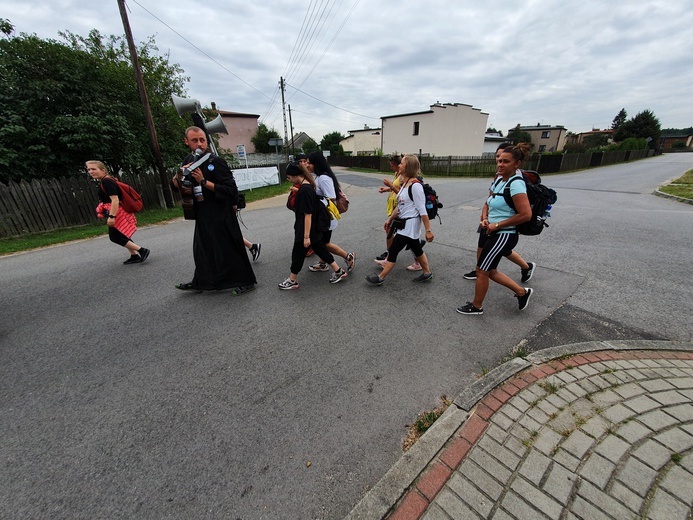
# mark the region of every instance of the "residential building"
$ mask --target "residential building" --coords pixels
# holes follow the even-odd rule
[[[683,150],[689,149],[693,147],[693,134],[687,134],[689,135],[662,136],[660,140],[660,147],[667,149],[674,149],[679,147],[681,145],[674,146],[675,143],[681,142],[685,144],[685,146],[678,149]]]
[[[288,147],[300,150],[302,149],[308,140],[316,141],[303,131],[293,135],[293,147],[292,145],[291,136],[289,139]]]
[[[362,130],[349,130],[346,138],[340,141],[340,143],[346,155],[351,155],[355,156],[362,155],[377,155],[381,145],[381,128],[370,129],[366,124]]]
[[[566,136],[566,142],[572,144],[577,144],[584,143],[591,146],[602,141],[606,144],[612,144],[615,130],[608,129],[602,130],[593,128],[591,131],[575,134],[571,133]]]
[[[255,149],[251,139],[257,132],[259,115],[217,110],[218,114],[222,116],[222,119],[228,131],[228,134],[215,134],[219,139],[219,148],[227,149],[233,154],[237,153],[237,145],[244,145],[246,153],[254,153]]]
[[[381,117],[382,139],[381,149],[384,154],[399,153],[410,153],[440,156],[481,156],[484,148],[484,137],[487,126],[488,114],[470,105],[455,103],[446,103],[442,104],[437,102],[426,111]]]
[[[499,145],[505,142],[508,142],[508,138],[504,137],[499,133],[491,132],[493,133],[486,133],[484,137],[484,146],[482,155],[485,157],[495,157],[496,152]]]
[[[554,126],[537,124],[536,126],[522,126],[518,124],[516,128],[523,132],[526,132],[530,134],[533,146],[533,152],[547,152],[562,151],[565,144],[567,131],[563,126],[559,125]],[[511,129],[507,132],[511,132],[516,129]]]

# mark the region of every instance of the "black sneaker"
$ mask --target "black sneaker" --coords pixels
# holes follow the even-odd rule
[[[413,282],[427,282],[431,280],[432,278],[432,272],[427,274],[422,274],[417,277],[413,279]]]
[[[384,281],[383,279],[376,275],[368,275],[367,277],[366,275],[366,280],[370,283],[377,286],[381,285]]]
[[[379,260],[381,261],[386,259],[388,255],[388,251],[385,251],[385,252],[380,255],[379,254],[376,258],[375,256],[375,260]]]
[[[148,257],[150,253],[150,250],[145,248],[140,248],[139,253],[140,259],[140,263],[144,262]]]
[[[259,258],[261,250],[261,244],[257,243],[259,244],[252,244],[251,249],[250,247],[250,252],[252,256],[252,260],[255,261]]]
[[[464,306],[457,308],[456,311],[461,314],[468,315],[483,315],[483,309],[476,308],[471,302],[467,302]]]
[[[530,262],[528,262],[529,269],[521,269],[521,282],[524,283],[528,282],[532,277],[536,268],[536,263]]]
[[[476,271],[476,269],[475,269],[471,271],[470,272],[463,275],[463,278],[467,280],[476,280],[477,276]]]
[[[531,296],[533,292],[533,289],[529,288],[525,288],[526,293],[522,296],[519,296],[515,295],[516,298],[518,298],[519,309],[520,311],[524,310],[527,306]]]
[[[126,265],[131,264],[140,263],[142,260],[138,253],[137,254],[131,255],[129,259],[122,263]]]

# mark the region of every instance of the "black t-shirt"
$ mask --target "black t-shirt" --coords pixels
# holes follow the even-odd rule
[[[98,193],[99,201],[105,203],[111,203],[111,196],[114,195],[118,196],[119,200],[122,198],[120,191],[117,184],[114,179],[107,177],[102,179]]]

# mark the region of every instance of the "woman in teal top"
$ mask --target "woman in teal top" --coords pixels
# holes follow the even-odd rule
[[[532,294],[532,289],[522,287],[497,269],[501,258],[510,254],[517,243],[518,237],[515,226],[531,219],[531,210],[524,181],[515,181],[510,183],[510,192],[516,211],[505,202],[503,191],[513,177],[522,176],[518,172],[523,161],[529,155],[530,145],[526,143],[521,143],[516,146],[504,149],[497,160],[498,177],[492,186],[491,193],[487,201],[488,215],[483,215],[480,223],[482,230],[488,235],[477,263],[477,273],[474,300],[457,309],[458,313],[470,315],[483,315],[483,302],[489,287],[489,279],[511,289],[518,299],[520,311],[525,309]]]

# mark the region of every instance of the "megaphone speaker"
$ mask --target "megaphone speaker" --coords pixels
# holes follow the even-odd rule
[[[183,98],[172,94],[172,100],[175,108],[180,118],[185,114],[189,113],[193,113],[201,108],[200,102],[198,100],[194,99]]]
[[[228,134],[228,131],[221,115],[219,115],[211,121],[206,123],[206,129],[209,134],[217,134],[219,133]]]

